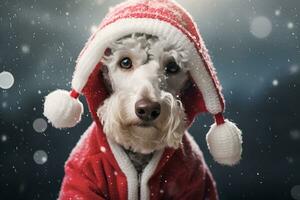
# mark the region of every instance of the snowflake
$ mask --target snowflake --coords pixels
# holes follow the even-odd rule
[[[290,131],[290,136],[292,140],[299,140],[300,138],[300,131],[298,130],[294,130]]]
[[[300,198],[300,185],[298,185],[294,186],[291,190],[291,195],[295,200],[299,200]]]
[[[270,20],[267,17],[261,16],[254,18],[252,22],[251,21],[250,31],[254,36],[260,39],[261,39],[265,38],[269,36],[272,30],[272,24]]]
[[[96,0],[97,5],[101,5],[107,0]]]
[[[10,72],[4,71],[0,73],[0,88],[4,89],[8,89],[12,87],[14,83],[14,77]]]
[[[34,120],[33,124],[33,128],[36,132],[40,133],[45,132],[47,128],[47,124],[46,120],[43,119],[43,118],[39,118],[35,120]]]
[[[90,31],[92,34],[96,32],[98,28],[96,25],[92,25],[90,29]]]
[[[4,142],[8,141],[7,140],[7,136],[6,135],[2,135],[1,137],[1,141]]]
[[[293,29],[294,27],[294,26],[293,22],[288,22],[287,27],[289,29]]]
[[[47,153],[46,152],[42,150],[39,150],[35,152],[33,156],[33,158],[36,163],[37,164],[42,165],[46,163],[48,159]]]
[[[7,106],[7,102],[2,102],[2,108],[6,108]]]
[[[276,87],[279,85],[279,81],[276,79],[275,78],[272,82],[272,84],[275,88]]]
[[[297,65],[293,65],[289,68],[290,74],[295,74],[299,72],[299,66]]]
[[[30,53],[30,46],[26,44],[23,44],[21,47],[21,49],[22,53],[26,54]]]
[[[105,153],[106,152],[106,148],[103,146],[101,146],[100,149],[101,152]]]

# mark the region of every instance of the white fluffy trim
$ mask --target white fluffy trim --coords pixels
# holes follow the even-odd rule
[[[44,116],[47,117],[54,127],[59,128],[68,128],[73,127],[81,120],[81,116],[83,112],[83,106],[81,102],[77,99],[75,99],[71,97],[68,91],[61,90],[57,90],[53,92],[52,92],[47,96],[45,97],[44,110]]]
[[[225,123],[220,125],[213,124],[206,137],[207,144],[210,151],[215,161],[221,164],[231,166],[236,164],[240,161],[241,157],[242,149],[242,134],[240,129],[233,123],[225,119]]]

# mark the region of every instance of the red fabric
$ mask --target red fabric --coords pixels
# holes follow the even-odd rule
[[[183,104],[185,111],[187,115],[188,121],[188,125],[191,126],[194,120],[198,113],[207,112],[203,98],[203,97],[200,91],[196,85],[192,80],[191,82],[189,84],[189,88],[188,86],[185,90],[181,91],[180,98]],[[192,79],[190,75],[189,76],[191,81]]]
[[[214,116],[215,118],[216,124],[219,125],[226,123],[225,122],[224,118],[222,113],[219,113]]]
[[[70,93],[70,96],[73,98],[77,99],[79,96],[80,95],[76,90],[72,89]]]
[[[90,112],[94,121],[100,126],[101,126],[101,124],[97,115],[97,111],[99,107],[109,95],[105,87],[105,85],[101,76],[100,70],[103,64],[99,63],[95,68],[93,73],[90,76],[86,85],[83,90],[83,93],[87,100]]]
[[[63,180],[61,191],[59,195],[60,200],[80,199],[81,200],[99,200],[103,199],[122,200],[126,200],[128,196],[127,191],[127,181],[125,176],[118,165],[110,148],[105,135],[102,131],[102,127],[93,124],[84,135],[71,154],[65,166],[65,176]],[[205,199],[214,200],[218,199],[215,184],[209,170],[204,162],[202,154],[199,150],[194,148],[194,144],[190,142],[186,133],[183,139],[183,143],[182,147],[176,150],[170,149],[166,149],[153,175],[149,180],[150,196],[151,200],[169,199],[192,200],[196,200]],[[106,151],[100,151],[103,147]]]

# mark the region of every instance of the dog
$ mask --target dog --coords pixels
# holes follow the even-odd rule
[[[188,57],[182,50],[174,48],[164,41],[154,36],[137,33],[124,37],[110,45],[107,51],[110,53],[103,58],[103,77],[108,88],[111,88],[112,94],[98,110],[97,114],[104,125],[104,132],[111,138],[128,150],[142,154],[148,154],[166,147],[171,147],[177,149],[181,143],[182,137],[187,127],[184,109],[178,95],[188,80],[187,70],[188,66]]]
[[[86,98],[93,121],[70,155],[65,165],[65,174],[59,195],[60,200],[78,199],[149,200],[175,199],[180,200],[201,199],[218,200],[218,195],[215,182],[200,150],[193,138],[187,131],[198,113],[208,112],[213,115],[215,120],[206,137],[209,150],[216,162],[231,166],[238,163],[241,158],[242,148],[241,132],[236,125],[223,117],[225,103],[213,64],[195,23],[187,11],[173,0],[128,0],[112,8],[84,47],[78,58],[73,76],[71,91],[55,90],[45,97],[44,114],[55,128],[73,128],[81,119],[83,112],[83,105],[78,99],[82,93]]]

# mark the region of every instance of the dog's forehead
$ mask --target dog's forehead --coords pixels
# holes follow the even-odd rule
[[[187,54],[182,49],[174,47],[166,41],[155,36],[143,34],[133,34],[115,41],[109,46],[111,54],[104,57],[104,65],[108,66],[110,79],[115,90],[121,90],[125,88],[130,88],[132,84],[137,85],[142,85],[146,79],[156,86],[158,83],[160,89],[167,91],[173,94],[177,94],[183,88],[185,83],[188,78],[187,71]],[[174,61],[180,68],[179,72],[175,74],[170,74],[166,73],[166,68],[167,64]],[[125,70],[120,67],[120,61],[128,56],[133,64],[133,67],[129,70]]]
[[[132,56],[134,61],[140,60],[144,60],[144,62],[149,61],[149,59],[159,60],[164,62],[171,59],[175,60],[180,67],[188,66],[183,64],[184,63],[188,62],[189,58],[189,53],[179,46],[175,46],[168,42],[167,40],[151,35],[139,33],[135,33],[130,35],[125,36],[111,43],[108,47],[109,51],[109,55],[104,55],[106,63],[115,61],[116,62],[127,54],[127,56]],[[145,55],[148,58],[145,60]],[[139,64],[145,64],[141,63]],[[161,63],[159,64],[165,64]]]

